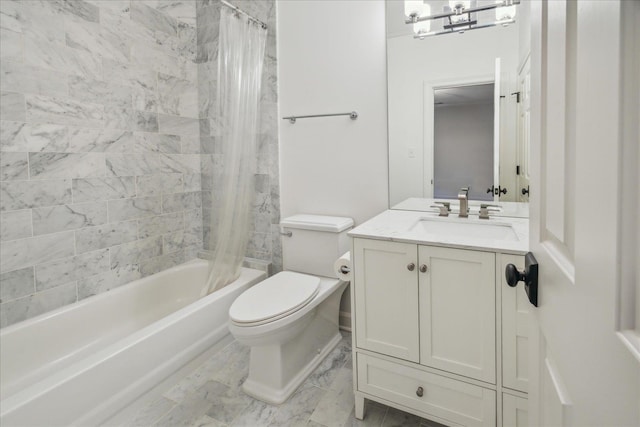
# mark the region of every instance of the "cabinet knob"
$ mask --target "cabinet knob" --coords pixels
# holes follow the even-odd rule
[[[415,263],[410,263],[407,265],[407,269],[410,271],[414,271],[415,267]]]
[[[428,271],[428,268],[426,264],[422,264],[419,268],[420,272],[424,273]]]
[[[416,395],[419,397],[422,397],[424,393],[424,391],[423,387],[418,387],[416,391]]]

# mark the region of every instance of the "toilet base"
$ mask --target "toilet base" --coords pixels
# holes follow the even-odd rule
[[[278,405],[284,403],[293,393],[320,364],[331,351],[335,348],[342,338],[340,332],[337,332],[316,355],[289,380],[287,384],[282,387],[276,388],[269,387],[263,382],[258,382],[251,379],[251,373],[242,386],[242,390],[248,395],[264,402],[271,404]],[[252,348],[252,358],[254,353],[255,348]]]

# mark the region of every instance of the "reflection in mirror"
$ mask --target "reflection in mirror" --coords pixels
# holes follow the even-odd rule
[[[494,83],[477,85],[439,88],[434,89],[434,197],[440,199],[455,199],[461,187],[469,187],[469,198],[473,200],[493,201],[494,197],[492,186],[494,181],[494,136],[493,127],[494,106],[493,102],[494,92]]]
[[[387,37],[390,207],[410,198],[455,198],[460,187],[471,187],[470,198],[479,201],[520,202],[528,200],[528,194],[522,195],[521,190],[529,185],[524,175],[528,161],[528,148],[523,141],[528,134],[524,124],[528,114],[517,101],[523,85],[529,80],[522,74],[525,67],[519,39],[521,35],[518,21],[508,26],[499,26],[420,39],[414,38],[413,26],[405,24],[404,2],[391,0],[386,2]],[[457,88],[480,88],[480,84],[491,96],[482,113],[477,112],[474,119],[462,119],[446,112],[454,107],[439,103],[438,94]],[[441,12],[448,2],[426,0],[432,13]],[[483,132],[468,129],[479,117],[484,117]],[[471,3],[479,6],[483,1],[477,0]],[[441,143],[439,136],[444,136],[446,142]],[[442,126],[439,118],[445,115]],[[493,187],[495,192],[486,192]]]

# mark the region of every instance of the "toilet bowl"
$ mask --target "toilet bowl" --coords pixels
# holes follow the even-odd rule
[[[341,340],[338,321],[341,296],[348,283],[338,279],[333,271],[333,262],[349,248],[346,233],[354,224],[350,218],[309,215],[297,215],[282,220],[281,225],[286,231],[283,243],[283,253],[285,270],[253,286],[236,299],[229,310],[229,330],[238,342],[251,347],[249,374],[242,386],[244,392],[255,398],[271,404],[282,404],[322,361]],[[296,252],[287,261],[287,251]]]

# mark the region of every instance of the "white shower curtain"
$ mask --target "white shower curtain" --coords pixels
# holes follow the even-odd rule
[[[261,83],[267,30],[244,15],[222,5],[221,9],[219,42],[217,110],[220,129],[219,136],[222,147],[222,170],[213,185],[220,197],[213,197],[210,246],[213,250],[213,258],[210,264],[207,286],[203,290],[203,295],[223,287],[236,279],[239,275],[253,223],[251,214],[254,197],[256,151]]]

